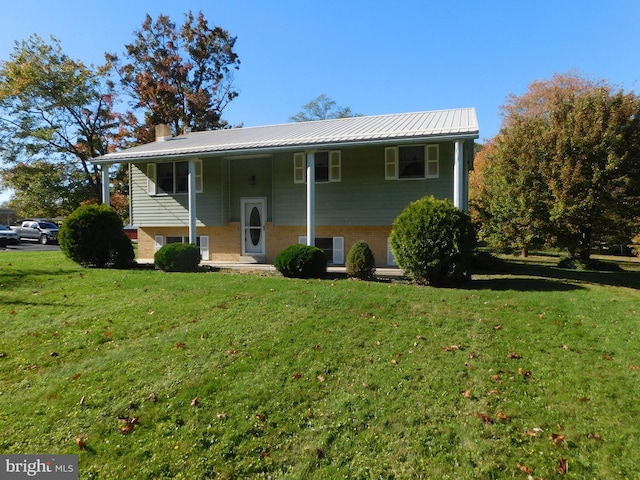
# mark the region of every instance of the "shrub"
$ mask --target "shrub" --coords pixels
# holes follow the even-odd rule
[[[59,231],[59,242],[62,252],[70,259],[83,266],[93,266],[98,267],[115,266],[121,268],[130,267],[134,262],[135,255],[131,242],[124,232],[121,220],[115,211],[107,205],[90,204],[79,207],[66,218]]]
[[[300,244],[296,244],[288,247],[279,253],[275,260],[274,266],[284,277],[307,278],[320,278],[326,274],[327,264],[327,259],[325,253],[319,248]]]
[[[430,284],[437,284],[449,281],[458,282],[469,278],[469,272],[476,243],[476,232],[469,216],[455,207],[448,200],[438,200],[433,197],[424,197],[408,205],[394,221],[390,238],[390,244],[397,263],[415,282]]]
[[[201,255],[199,247],[195,244],[183,243],[171,243],[164,246],[157,251],[154,256],[154,263],[157,268],[167,272],[193,272],[197,270],[201,259]]]
[[[346,267],[346,272],[349,276],[362,279],[367,279],[373,277],[375,270],[375,259],[373,254],[367,243],[363,241],[357,241],[351,248],[347,256]]]

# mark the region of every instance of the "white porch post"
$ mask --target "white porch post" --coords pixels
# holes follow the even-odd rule
[[[189,160],[188,165],[188,202],[189,224],[189,243],[196,244],[196,194],[196,173],[194,160]]]
[[[454,177],[453,200],[454,206],[465,212],[467,209],[464,200],[464,193],[465,189],[464,184],[465,173],[463,149],[464,143],[460,140],[455,141],[454,160]]]
[[[307,207],[306,211],[307,223],[307,245],[311,246],[315,246],[315,156],[313,151],[306,152],[306,168],[307,190]]]
[[[111,164],[103,164],[101,169],[102,173],[102,177],[101,181],[102,185],[102,202],[107,205],[110,205],[110,188],[109,175],[109,171]]]

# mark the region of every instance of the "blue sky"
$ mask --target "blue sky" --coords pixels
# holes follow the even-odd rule
[[[439,1],[417,0],[191,0],[187,1],[113,0],[106,2],[90,0],[27,0],[22,2],[0,0],[0,60],[8,60],[15,42],[36,33],[46,39],[51,34],[61,40],[63,50],[72,57],[94,65],[103,63],[105,51],[121,53],[148,13],[155,19],[161,12],[181,24],[187,11],[202,11],[211,25],[220,25],[237,38],[236,49],[242,65],[235,75],[240,96],[229,105],[224,116],[230,123],[248,126],[284,123],[307,102],[324,92],[341,106],[349,106],[355,112],[369,115],[464,107],[476,107],[481,141],[492,137],[500,130],[500,109],[509,94],[522,95],[531,82],[574,70],[588,79],[603,79],[628,91],[640,91],[640,0],[536,0],[457,0]]]

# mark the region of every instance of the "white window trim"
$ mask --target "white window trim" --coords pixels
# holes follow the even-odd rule
[[[199,247],[202,258],[202,260],[209,260],[209,236],[204,235],[200,235],[195,238],[199,239],[200,245]],[[166,244],[166,237],[182,237],[182,243],[189,243],[189,237],[180,235],[169,235],[167,236],[159,235],[154,236],[155,244],[155,251],[156,253],[160,248]]]
[[[330,237],[333,241],[333,246],[332,251],[333,261],[331,265],[344,265],[344,237]],[[298,244],[306,245],[307,241],[307,236],[298,236]],[[330,238],[328,237],[320,237],[323,238]]]
[[[164,196],[183,195],[187,195],[189,192],[171,193],[158,192],[157,185],[157,163],[149,163],[147,166],[147,191],[150,196]],[[201,158],[193,160],[195,167],[195,177],[196,193],[203,193],[203,166]],[[174,164],[184,162],[184,161],[175,162],[162,162],[165,163],[173,163],[173,171],[174,189],[176,177]]]
[[[422,177],[404,178],[400,177],[399,170],[399,150],[400,146],[388,147],[385,148],[385,180],[419,180],[439,178],[439,144],[426,144],[424,153],[424,169],[425,175]],[[428,173],[435,168],[435,174]]]
[[[328,181],[316,181],[315,183],[317,184],[341,182],[341,150],[323,150],[322,152],[328,152]],[[306,183],[306,154],[303,152],[294,153],[294,167],[293,171],[294,183],[299,184]]]

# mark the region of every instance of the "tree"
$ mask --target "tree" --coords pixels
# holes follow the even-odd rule
[[[501,130],[495,141],[496,152],[485,172],[485,180],[489,194],[485,199],[488,206],[490,230],[501,230],[512,236],[517,231],[544,237],[552,244],[567,249],[571,257],[578,255],[583,261],[589,259],[593,241],[613,232],[627,231],[630,237],[634,221],[640,214],[640,179],[637,174],[640,169],[640,99],[632,93],[625,93],[603,82],[587,81],[572,73],[531,84],[527,93],[520,97],[512,96],[503,108],[504,120]],[[510,230],[515,221],[521,223]]]
[[[67,215],[77,208],[88,198],[92,198],[92,190],[85,180],[82,172],[73,165],[62,163],[52,163],[42,160],[38,160],[29,164],[21,162],[10,168],[2,170],[1,174],[3,186],[14,189],[14,195],[8,204],[16,211],[19,217],[30,217],[53,218]]]
[[[114,91],[109,87],[103,70],[90,67],[65,55],[58,40],[51,37],[51,43],[47,43],[36,34],[16,44],[10,60],[0,62],[0,157],[9,164],[40,162],[58,163],[70,169],[80,169],[94,199],[101,198],[101,173],[96,166],[89,163],[90,159],[113,150],[127,138],[123,126],[124,118],[114,113]]]
[[[223,109],[239,94],[233,89],[233,70],[239,68],[240,61],[233,49],[237,39],[220,27],[210,28],[202,13],[195,18],[190,11],[180,29],[168,16],[160,15],[154,22],[148,14],[140,29],[134,32],[135,38],[134,42],[125,46],[124,62],[115,54],[105,54],[106,62],[118,73],[123,88],[132,97],[134,110],[143,109],[145,122],[137,125],[136,137],[141,141],[150,141],[153,137],[153,128],[159,124],[171,125],[174,134],[181,134],[186,128],[196,131],[225,128],[228,124],[222,118]]]
[[[361,114],[357,114],[352,112],[350,107],[343,107],[337,106],[335,101],[331,100],[326,94],[322,94],[303,106],[301,111],[289,118],[290,121],[297,122],[301,122],[351,117],[361,116]]]

